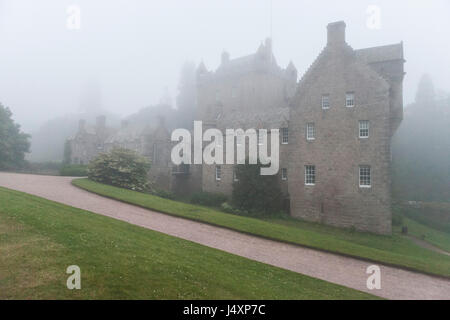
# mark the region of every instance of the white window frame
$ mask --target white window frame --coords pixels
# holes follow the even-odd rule
[[[371,188],[372,184],[372,176],[371,167],[368,165],[360,165],[359,168],[359,187],[362,188]]]
[[[218,164],[215,168],[215,180],[217,181],[221,181],[221,177],[222,173],[221,166],[219,165]]]
[[[355,96],[354,92],[346,92],[345,106],[348,107],[354,107],[355,105]],[[351,102],[351,104],[348,103]]]
[[[307,185],[311,186],[315,185],[316,179],[316,172],[315,165],[305,165],[305,185]],[[314,182],[311,182],[312,181]]]
[[[286,128],[281,128],[281,144],[288,144],[289,142],[289,131],[288,127],[284,127]]]
[[[287,173],[287,168],[282,168],[281,171],[281,178],[283,181],[287,181],[288,178]]]
[[[315,128],[315,123],[313,122],[308,122],[306,126],[306,138],[308,141],[315,140],[316,133]]]
[[[321,103],[323,111],[324,110],[326,110],[330,108],[330,99],[329,101],[330,96],[327,94],[323,94],[325,95],[322,95],[322,99]]]
[[[369,120],[360,120],[359,123],[359,138],[364,139],[365,139],[369,138],[370,132],[370,124]],[[362,132],[367,132],[367,135],[362,135]]]

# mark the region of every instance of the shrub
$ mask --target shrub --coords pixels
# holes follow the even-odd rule
[[[60,175],[63,176],[82,177],[88,176],[88,169],[87,165],[66,165],[62,167],[61,167],[59,171]]]
[[[88,171],[88,176],[91,180],[120,187],[138,191],[148,191],[149,189],[148,172],[150,168],[150,162],[145,158],[139,155],[134,151],[122,148],[116,148],[108,153],[103,153],[90,163]]]
[[[403,216],[400,212],[396,211],[394,211],[392,217],[392,225],[395,226],[401,226],[403,223]]]
[[[232,205],[227,202],[225,202],[221,204],[221,210],[227,213],[231,213],[236,215],[247,216],[253,216],[255,215],[250,212],[249,212],[246,210],[241,210],[232,206]]]
[[[223,203],[227,201],[227,199],[226,195],[220,193],[202,192],[196,192],[198,193],[194,193],[191,197],[191,203],[208,206],[214,207],[218,207]]]
[[[221,208],[224,212],[231,213],[235,213],[235,210],[229,203],[225,202],[221,204]]]
[[[237,165],[236,170],[238,181],[233,182],[232,201],[233,206],[242,211],[247,211],[256,215],[263,214],[275,214],[282,211],[283,201],[283,197],[279,183],[279,177],[276,175],[261,175],[260,172],[262,166],[259,162],[258,164],[247,164]]]
[[[153,190],[152,193],[154,195],[163,198],[173,200],[175,199],[175,195],[172,192],[160,189],[155,189],[157,190]]]

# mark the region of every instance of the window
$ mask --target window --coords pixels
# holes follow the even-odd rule
[[[359,168],[359,183],[360,187],[371,187],[371,170],[370,166],[366,165],[361,165]]]
[[[313,165],[306,165],[305,168],[305,185],[315,185],[315,166]]]
[[[315,124],[313,123],[307,123],[306,134],[307,141],[308,140],[314,140],[315,138]]]
[[[216,166],[215,173],[215,177],[216,181],[220,181],[221,179],[221,166]]]
[[[281,128],[282,144],[288,144],[289,137],[289,133],[288,128]]]
[[[368,138],[369,136],[369,121],[367,120],[363,120],[359,121],[359,137],[362,138]]]
[[[237,175],[236,168],[234,168],[233,173],[233,181],[235,182],[239,181],[239,179]]]
[[[282,168],[281,171],[281,176],[282,180],[287,180],[287,168]]]
[[[322,98],[322,109],[329,109],[330,105],[329,99],[329,95],[323,95]]]
[[[346,93],[346,107],[353,107],[355,102],[354,99],[354,93],[350,92]]]
[[[190,170],[190,165],[188,164],[181,163],[180,165],[176,166],[173,170],[173,174],[180,175],[185,175],[189,174]]]

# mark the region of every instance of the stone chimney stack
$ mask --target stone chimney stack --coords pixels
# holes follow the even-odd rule
[[[344,21],[340,21],[336,22],[330,23],[327,26],[327,44],[330,45],[334,45],[345,44],[345,31],[346,25]]]

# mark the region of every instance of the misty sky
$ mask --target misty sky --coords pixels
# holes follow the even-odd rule
[[[197,64],[203,59],[208,69],[215,69],[219,65],[221,52],[226,49],[232,58],[253,53],[265,38],[272,35],[275,55],[279,64],[284,68],[292,59],[301,76],[316,57],[326,42],[326,24],[333,21],[344,20],[347,25],[347,42],[356,49],[404,41],[406,79],[404,83],[404,105],[413,101],[418,80],[424,72],[431,74],[437,88],[450,92],[450,0],[406,0],[402,1],[358,0],[325,1],[273,0],[272,7],[269,0],[166,0],[162,1],[112,0],[0,0],[0,101],[13,111],[15,120],[22,124],[24,130],[32,130],[46,120],[57,116],[80,111],[80,99],[86,88],[98,86],[101,90],[102,107],[119,115],[127,115],[141,108],[158,102],[166,87],[174,99],[181,65],[186,60],[192,60]],[[68,15],[66,11],[70,4],[77,4],[81,10],[81,30],[69,30],[66,25]],[[381,28],[377,31],[366,26],[368,5],[377,5],[381,10]]]

